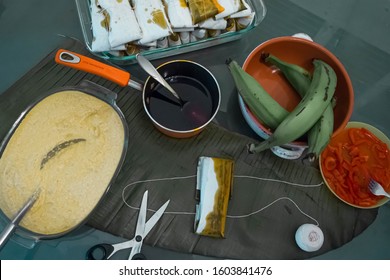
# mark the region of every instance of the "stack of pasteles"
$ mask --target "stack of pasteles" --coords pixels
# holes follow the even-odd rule
[[[221,30],[218,33],[232,31],[227,29],[227,19],[247,17],[252,14],[251,7],[243,0],[115,0],[90,0],[93,37],[91,45],[92,51],[96,52],[109,51],[114,55],[119,55],[118,51],[124,51],[128,54],[151,48],[161,47],[158,41],[171,36],[177,36],[182,37],[180,32],[196,32],[200,29],[213,30]]]

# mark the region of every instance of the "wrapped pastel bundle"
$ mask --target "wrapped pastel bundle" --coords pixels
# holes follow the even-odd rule
[[[141,31],[134,13],[128,1],[97,0],[99,4],[102,8],[108,15],[109,33],[109,42],[112,49],[120,45],[133,41],[140,39],[142,35]]]
[[[222,18],[217,20],[213,18],[208,18],[210,19],[206,19],[206,20],[199,23],[199,28],[209,29],[216,30],[221,30],[226,29],[227,25],[227,21],[226,20]]]
[[[131,55],[139,53],[141,49],[141,47],[137,45],[130,43],[131,44],[127,44],[126,49],[126,53],[129,55]]]
[[[93,52],[100,52],[109,51],[111,48],[108,38],[108,22],[106,17],[103,11],[99,5],[97,1],[91,1],[90,6],[92,26],[93,37],[92,41],[91,48]]]
[[[198,162],[197,175],[197,192],[200,199],[196,207],[195,224],[194,222],[195,233],[202,235],[219,238],[223,238],[225,235],[225,227],[227,214],[228,204],[232,193],[233,175],[234,161],[229,159],[216,158],[212,157],[200,157]]]
[[[182,31],[184,32],[180,32],[179,34],[182,44],[185,44],[190,42],[190,32],[188,31]]]
[[[185,0],[162,0],[165,4],[166,9],[168,18],[169,18],[170,23],[173,30],[192,30],[197,26],[193,24],[191,14],[188,6]]]
[[[230,19],[227,19],[227,26],[225,32],[233,32],[237,31],[236,20],[232,18],[228,18]]]
[[[254,12],[249,15],[249,16],[237,18],[235,19],[236,23],[236,29],[239,30],[245,29],[247,27],[251,24],[254,19],[255,15],[255,13]]]
[[[168,38],[166,37],[164,37],[157,40],[157,48],[165,48],[169,47],[168,42]]]
[[[217,30],[209,29],[208,32],[208,37],[212,38],[217,37],[221,34],[221,30]]]
[[[142,38],[139,41],[140,44],[146,44],[168,36],[172,33],[172,30],[170,24],[166,15],[164,6],[160,0],[133,0],[134,10],[143,34]]]
[[[215,16],[216,19],[220,19],[231,15],[245,9],[245,7],[241,0],[216,0],[219,4],[221,6],[224,8],[224,11],[219,13]]]
[[[168,37],[168,45],[171,46],[177,46],[182,44],[180,36],[178,33],[174,33],[169,36]]]
[[[242,3],[245,8],[246,9],[244,9],[229,16],[231,18],[241,18],[250,16],[252,13],[254,14],[251,7],[250,6],[245,0],[241,0]]]
[[[204,39],[206,39],[208,35],[208,33],[206,29],[197,29],[191,32],[190,33],[190,42],[195,42]]]
[[[220,6],[217,0],[187,0],[188,7],[189,7],[192,18],[193,25],[194,24],[196,24],[214,16],[224,11],[224,7]]]
[[[106,10],[102,9],[97,0],[90,2],[91,19],[92,25],[92,29],[93,37],[91,45],[91,50],[94,52],[99,52],[112,51],[125,50],[126,48],[125,44],[122,44],[115,47],[111,47],[109,40],[109,16]]]
[[[146,43],[142,43],[139,41],[133,43],[137,45],[138,45],[142,48],[153,48],[157,47],[157,40],[153,40],[155,41],[151,41]]]

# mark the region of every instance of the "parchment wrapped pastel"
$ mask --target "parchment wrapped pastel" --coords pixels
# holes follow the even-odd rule
[[[219,13],[214,17],[217,19],[219,19],[227,17],[233,14],[245,9],[246,8],[242,2],[241,0],[216,0],[219,4],[221,6],[224,8],[224,11]]]
[[[173,30],[178,30],[178,29],[182,30],[187,29],[192,30],[195,26],[192,21],[191,13],[185,0],[163,0],[164,3],[166,8],[167,14]]]
[[[143,34],[141,39],[139,41],[140,44],[146,44],[160,39],[168,36],[173,33],[168,19],[166,15],[164,6],[160,0],[133,0],[134,10],[137,19]]]
[[[99,5],[103,8],[105,12],[108,16],[109,34],[109,41],[112,49],[118,46],[141,38],[142,34],[138,24],[134,13],[128,1],[120,1],[102,0],[98,0]]]

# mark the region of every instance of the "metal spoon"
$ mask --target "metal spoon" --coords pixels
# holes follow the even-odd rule
[[[163,86],[173,95],[177,98],[182,106],[186,102],[184,102],[177,93],[169,84],[160,74],[154,66],[146,58],[139,54],[137,54],[136,57],[138,63],[145,72],[146,72],[158,82]]]
[[[18,225],[28,211],[33,205],[36,201],[39,196],[40,192],[40,188],[33,193],[33,194],[28,200],[25,205],[21,208],[12,220],[3,230],[0,235],[0,250],[2,249],[8,240],[11,236]]]

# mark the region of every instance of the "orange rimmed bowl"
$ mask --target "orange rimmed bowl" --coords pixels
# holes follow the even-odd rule
[[[366,209],[377,208],[388,202],[390,199],[386,197],[373,195],[368,188],[368,182],[371,177],[380,182],[387,192],[390,192],[390,140],[385,134],[376,128],[368,124],[360,122],[349,122],[343,130],[332,138],[329,144],[321,154],[319,158],[319,163],[321,174],[326,185],[335,196],[348,205],[358,208]],[[354,133],[349,129],[364,129],[375,136],[368,139],[377,139],[375,140],[365,141],[365,134]],[[378,146],[373,146],[368,143],[380,141]],[[355,138],[355,144],[350,140]]]
[[[289,111],[292,111],[301,99],[299,95],[292,87],[280,71],[263,62],[261,58],[262,53],[269,53],[274,55],[287,62],[296,64],[312,72],[313,70],[312,60],[316,58],[325,61],[335,70],[338,80],[335,93],[336,105],[334,108],[334,134],[340,132],[347,124],[352,114],[354,102],[354,93],[351,80],[345,68],[336,56],[324,47],[319,44],[306,39],[289,36],[274,38],[264,42],[255,48],[247,57],[243,65],[243,69],[255,78],[274,99],[282,106]],[[267,127],[259,120],[255,117],[239,95],[239,102],[241,111],[245,119],[251,128],[261,137],[265,139],[272,135],[272,130]],[[281,157],[294,159],[299,157],[307,146],[307,141],[303,138],[283,146],[287,149],[281,151],[278,146],[273,149],[274,153]],[[295,150],[299,152],[291,155]]]

